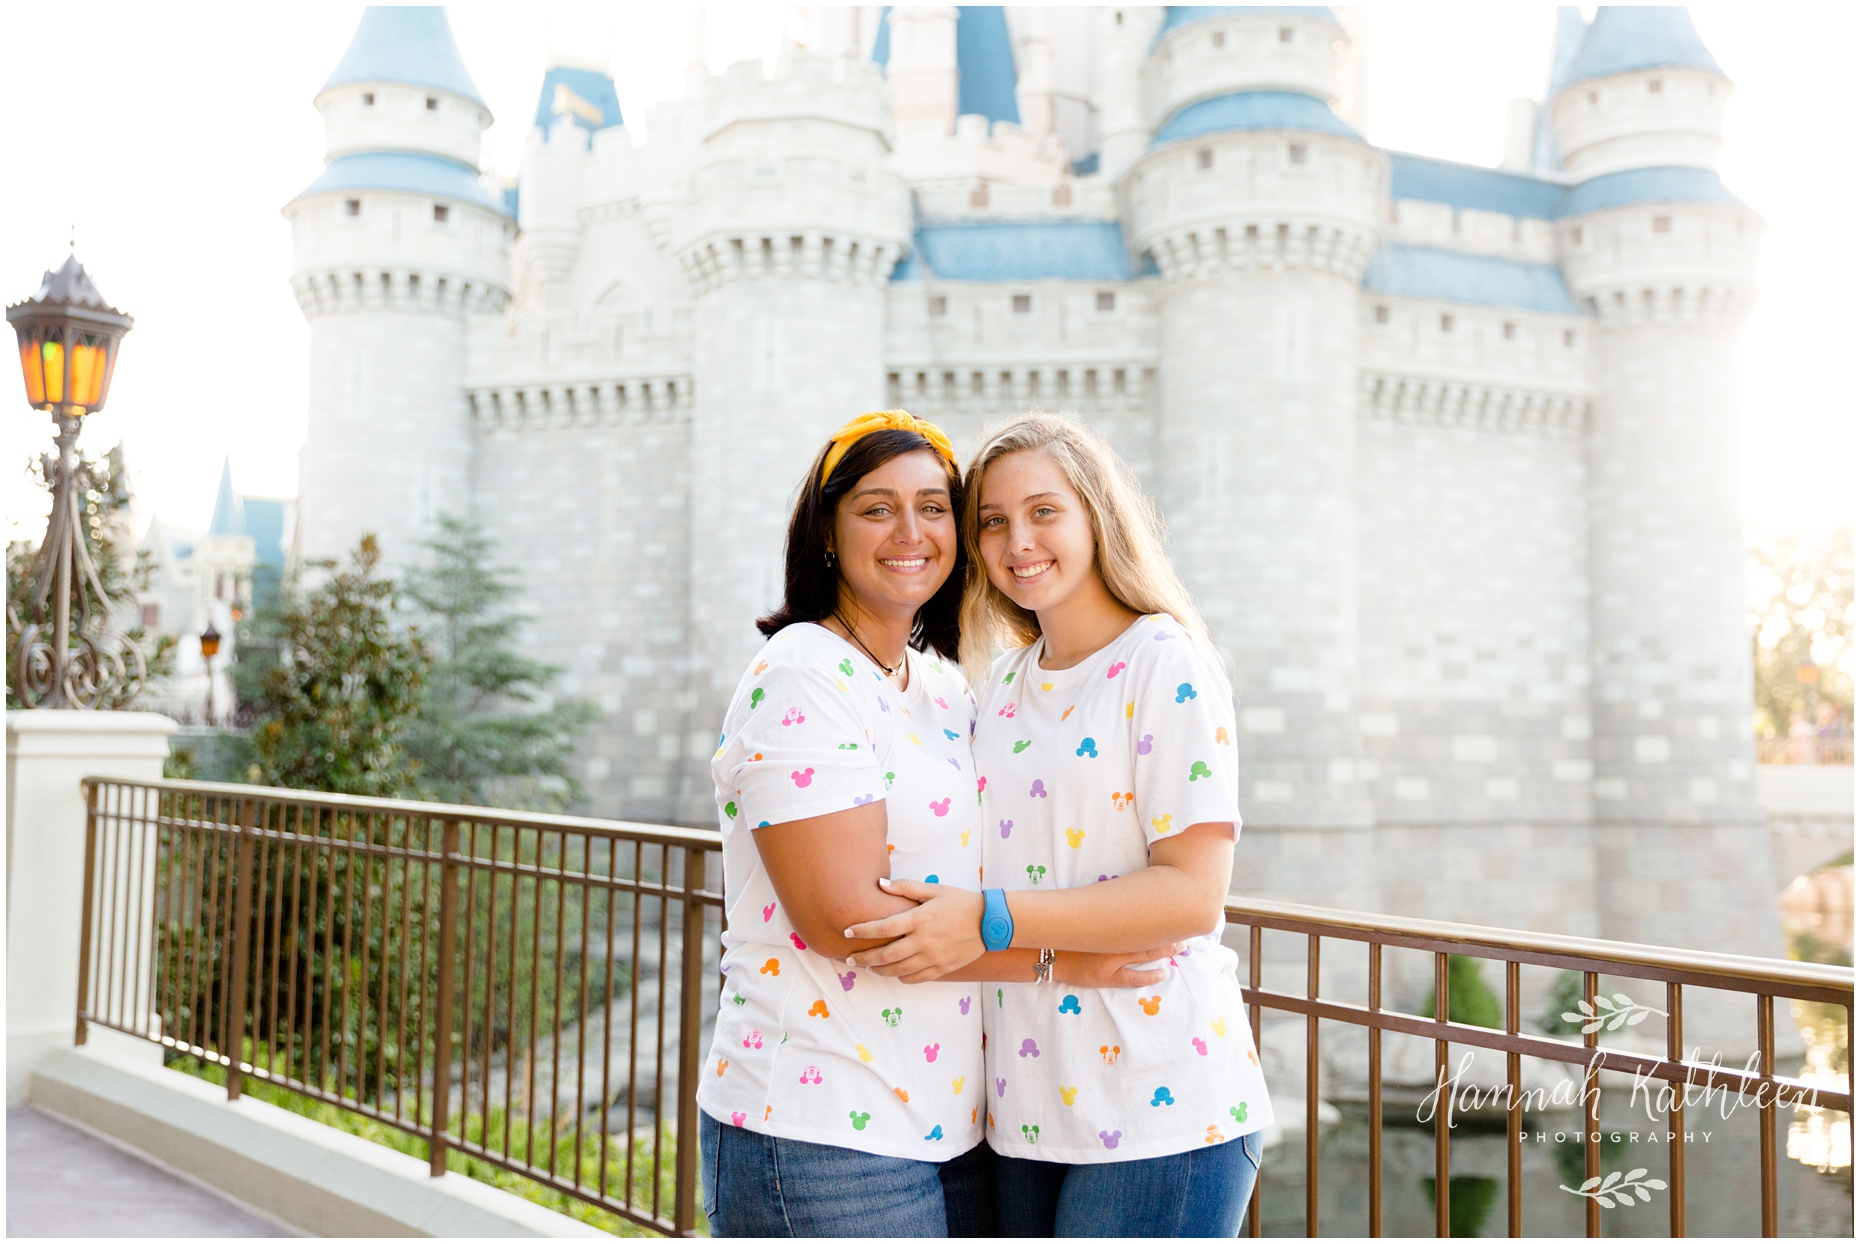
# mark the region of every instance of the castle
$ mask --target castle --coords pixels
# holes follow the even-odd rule
[[[1731,365],[1764,223],[1713,172],[1730,84],[1682,8],[1564,9],[1544,105],[1513,112],[1507,167],[1492,170],[1374,148],[1365,137],[1361,11],[1290,7],[811,9],[805,44],[713,77],[695,55],[685,99],[657,106],[636,146],[605,68],[563,60],[548,67],[515,187],[480,177],[480,140],[491,119],[438,8],[371,8],[316,103],[326,119],[326,169],[291,203],[294,290],[310,326],[309,439],[302,453],[295,556],[337,556],[374,530],[393,560],[411,559],[443,511],[476,516],[526,579],[536,641],[569,668],[561,686],[604,710],[581,761],[593,811],[640,820],[713,823],[708,764],[726,697],[759,639],[750,622],[775,600],[790,492],[829,430],[860,410],[902,406],[943,423],[965,453],[986,421],[1030,405],[1073,412],[1111,438],[1166,509],[1177,560],[1233,666],[1243,746],[1241,889],[1253,895],[1717,950],[1778,954],[1769,865],[1755,796]]]

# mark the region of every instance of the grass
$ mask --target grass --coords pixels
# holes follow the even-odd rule
[[[538,1205],[617,1236],[654,1238],[658,1233],[583,1200],[453,1149],[448,1152],[447,1170],[504,1190]],[[252,1098],[425,1161],[431,1156],[426,1140],[368,1117],[248,1076],[241,1091]],[[651,1133],[649,1128],[637,1133],[631,1192],[633,1205],[649,1211],[652,1200]],[[662,1161],[659,1189],[661,1214],[670,1217],[674,1198],[676,1138],[670,1123],[661,1125]],[[488,1132],[496,1148],[502,1149],[506,1121],[500,1108],[483,1115],[473,1114],[463,1135],[477,1143]],[[626,1187],[625,1136],[609,1136],[607,1158],[608,1186],[611,1192]],[[552,1170],[564,1179],[575,1179],[577,1167],[573,1129],[555,1135],[556,1152]],[[599,1176],[601,1134],[584,1125],[579,1157],[582,1180]],[[223,1086],[227,1075],[224,1067],[184,1055],[169,1062],[168,1067]],[[522,1156],[530,1138],[523,1118],[509,1120],[509,1153]],[[540,1126],[534,1139],[539,1166],[547,1163],[549,1132]],[[710,1234],[701,1204],[697,1208],[697,1233]],[[459,1135],[456,1115],[451,1130]]]

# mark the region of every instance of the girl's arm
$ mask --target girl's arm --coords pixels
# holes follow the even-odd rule
[[[1011,946],[1100,953],[1176,942],[1211,932],[1220,921],[1232,875],[1234,825],[1206,821],[1151,844],[1149,866],[1131,874],[1085,886],[1051,891],[1015,891],[1006,895],[1014,926]],[[887,893],[921,901],[918,907],[845,928],[847,940],[887,940],[888,944],[851,953],[848,963],[912,982],[940,979],[967,968],[986,953],[980,933],[984,897],[978,893],[902,880],[882,882]],[[1027,977],[980,976],[984,979],[1031,979]]]
[[[889,881],[885,804],[876,802],[829,814],[753,830],[756,846],[785,915],[810,949],[834,960],[882,947],[890,935],[851,936],[841,931],[861,922],[869,924],[918,908],[916,900],[895,888],[917,883]],[[1054,982],[1084,987],[1148,987],[1165,978],[1162,970],[1138,971],[1129,965],[1165,959],[1177,949],[1170,944],[1132,953],[1102,954],[1062,953],[1055,957]],[[1037,950],[1014,949],[981,957],[960,970],[938,975],[906,978],[908,984],[930,979],[1018,982],[1033,982]],[[952,887],[933,886],[922,889],[939,892]]]
[[[1134,965],[1160,961],[1181,952],[1181,942],[1137,952],[1101,953],[1056,951],[1051,972],[1052,983],[1087,988],[1144,988],[1160,983],[1167,975],[1166,969],[1140,969]],[[970,963],[941,975],[910,974],[902,977],[903,983],[922,983],[926,981],[1028,983],[1037,980],[1035,965],[1039,956],[1038,950],[1013,948],[1005,951],[985,953]],[[879,975],[899,975],[895,970],[875,969]]]

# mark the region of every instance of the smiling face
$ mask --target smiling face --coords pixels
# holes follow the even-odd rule
[[[1096,565],[1096,543],[1088,508],[1049,453],[1034,449],[1010,453],[989,464],[983,474],[978,509],[977,549],[990,583],[1020,607],[1038,614],[1057,609],[1083,594],[1094,600],[1108,595]]]
[[[913,617],[947,581],[957,562],[958,537],[947,467],[939,456],[928,449],[900,454],[865,475],[838,501],[828,545],[838,560],[842,597],[856,611],[872,616]]]

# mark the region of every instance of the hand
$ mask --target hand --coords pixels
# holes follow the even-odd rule
[[[1161,983],[1168,976],[1168,967],[1141,970],[1131,965],[1169,959],[1183,951],[1185,943],[1176,944],[1141,952],[1105,953],[1057,952],[1054,961],[1054,982],[1088,988],[1147,988]]]
[[[886,945],[857,952],[846,959],[847,963],[910,983],[929,982],[969,964],[986,952],[980,933],[984,902],[982,894],[944,885],[933,885],[905,880],[879,880],[886,892],[919,902],[919,907],[884,918],[852,926],[844,935],[849,939],[890,939]]]

